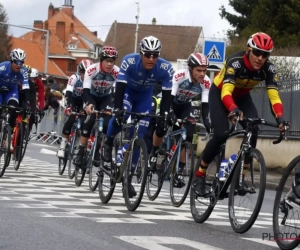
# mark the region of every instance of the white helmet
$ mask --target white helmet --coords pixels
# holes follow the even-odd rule
[[[144,51],[155,52],[160,53],[162,47],[161,43],[159,39],[153,36],[147,36],[142,39],[140,43],[140,51]]]
[[[10,59],[13,60],[24,61],[26,59],[26,55],[25,51],[21,50],[23,49],[17,48],[15,49],[13,49],[10,54]]]
[[[30,77],[34,78],[37,77],[38,77],[38,70],[34,68],[31,68],[31,72]]]

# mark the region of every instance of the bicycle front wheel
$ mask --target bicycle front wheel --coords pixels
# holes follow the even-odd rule
[[[292,187],[292,183],[294,179],[295,171],[299,174],[300,170],[300,156],[297,156],[291,161],[285,170],[278,185],[276,194],[274,202],[273,213],[273,225],[274,237],[278,245],[281,249],[288,250],[294,249],[298,246],[300,242],[297,238],[300,233],[300,223],[299,218],[300,210],[299,211],[300,202],[299,201],[293,192]]]
[[[10,125],[7,125],[3,127],[0,133],[0,175],[1,178],[4,174],[6,169],[10,162],[11,154],[10,146],[11,144],[11,129]]]
[[[130,153],[126,163],[127,167],[125,171],[124,186],[124,196],[126,208],[130,211],[135,211],[138,207],[142,199],[144,193],[147,177],[148,166],[147,165],[147,158],[148,160],[146,145],[143,139],[138,138],[134,140],[133,149]]]
[[[247,152],[247,156],[250,160],[250,167],[244,167],[245,173],[242,174],[242,185],[239,184],[241,171],[240,165],[241,163],[240,159],[234,173],[230,188],[228,210],[229,208],[229,217],[231,225],[234,231],[238,233],[245,233],[251,228],[255,221],[260,211],[263,201],[265,191],[266,183],[266,167],[264,159],[262,153],[258,149],[252,148]]]
[[[22,124],[24,133],[23,134],[23,145],[22,150],[21,161],[23,160],[27,147],[29,139],[30,133],[29,129],[29,125],[28,123],[24,123]]]
[[[15,136],[16,139],[13,151],[14,169],[17,171],[19,168],[22,158],[23,143],[24,137],[24,129],[21,123],[17,129],[16,127]]]

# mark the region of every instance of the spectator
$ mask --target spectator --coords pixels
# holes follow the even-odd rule
[[[49,76],[47,80],[48,84],[49,85],[51,90],[54,90],[59,91],[59,86],[56,80],[51,76]]]

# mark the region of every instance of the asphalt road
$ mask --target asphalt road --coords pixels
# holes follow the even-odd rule
[[[167,183],[156,201],[149,201],[145,195],[139,208],[134,212],[129,212],[125,206],[119,186],[117,187],[113,197],[108,204],[102,204],[99,199],[98,192],[91,192],[88,187],[87,179],[85,179],[81,187],[76,187],[73,180],[69,179],[66,174],[59,176],[57,169],[58,160],[55,155],[56,147],[34,142],[30,142],[27,153],[17,173],[11,165],[0,180],[0,249],[8,250],[27,249],[71,249],[107,249],[114,250],[125,249],[132,250],[153,249],[157,250],[224,249],[250,249],[278,249],[276,243],[262,239],[263,234],[273,234],[272,225],[272,212],[275,192],[267,189],[261,212],[254,226],[246,233],[242,235],[234,233],[228,219],[227,199],[219,202],[209,219],[203,224],[195,224],[190,212],[189,199],[179,208],[172,207],[170,201]]]

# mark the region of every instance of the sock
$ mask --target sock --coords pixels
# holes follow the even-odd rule
[[[200,162],[200,166],[196,173],[196,176],[199,177],[206,177],[206,171],[208,167],[209,166],[202,166]]]

